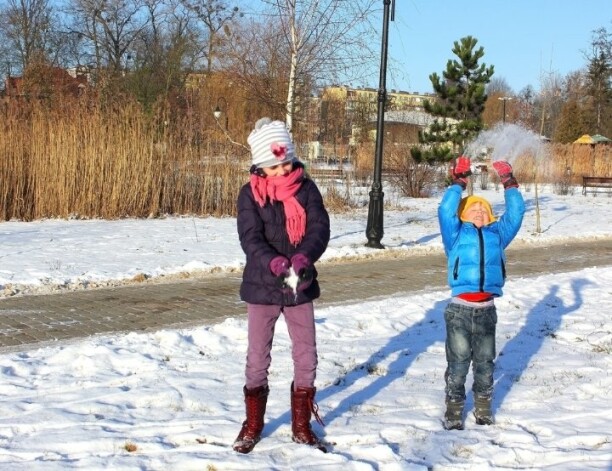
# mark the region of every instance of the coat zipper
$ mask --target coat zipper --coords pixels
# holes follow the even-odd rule
[[[485,274],[485,258],[484,243],[484,239],[482,233],[482,228],[477,228],[479,238],[480,252],[480,277],[479,288],[480,292],[484,292]]]

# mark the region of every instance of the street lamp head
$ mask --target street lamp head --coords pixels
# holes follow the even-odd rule
[[[213,114],[218,124],[221,128],[219,121],[222,115],[225,115],[225,132],[228,128],[228,113],[227,115],[228,108],[228,104],[226,99],[221,95],[217,100],[217,104]]]

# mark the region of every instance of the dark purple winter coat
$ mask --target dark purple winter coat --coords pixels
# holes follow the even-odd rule
[[[290,306],[309,302],[319,297],[320,291],[315,268],[312,284],[304,291],[298,291],[297,296],[290,290],[280,288],[275,277],[269,269],[269,263],[276,256],[283,255],[289,259],[296,253],[303,253],[314,263],[323,255],[330,238],[330,228],[329,217],[323,203],[322,197],[315,183],[305,176],[303,182],[295,197],[305,210],[307,219],[305,236],[297,246],[290,244],[285,225],[285,215],[282,202],[267,203],[262,207],[256,202],[249,183],[245,184],[240,191],[237,204],[238,208],[237,225],[241,246],[246,255],[246,260],[240,292],[241,299],[247,303],[258,304]]]

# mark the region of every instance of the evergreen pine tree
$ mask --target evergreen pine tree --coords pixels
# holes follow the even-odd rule
[[[588,128],[585,124],[582,110],[576,99],[571,99],[564,104],[559,117],[553,137],[553,141],[563,143],[571,143],[582,135],[587,134]]]
[[[600,28],[594,32],[594,37],[591,44],[592,52],[588,55],[587,78],[588,95],[591,99],[592,104],[589,117],[593,128],[596,133],[604,134],[612,132],[612,33],[608,32],[605,28]]]
[[[424,102],[424,109],[436,118],[434,124],[420,134],[421,147],[411,149],[412,157],[418,162],[442,162],[450,160],[470,141],[476,137],[483,127],[482,115],[487,97],[485,89],[494,72],[494,67],[478,63],[485,53],[482,47],[475,49],[478,39],[468,36],[455,41],[452,51],[458,59],[448,60],[442,79],[437,73],[432,73],[429,77],[438,100]]]

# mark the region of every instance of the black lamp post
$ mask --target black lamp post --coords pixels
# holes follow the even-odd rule
[[[389,20],[394,21],[395,0],[383,0],[384,5],[381,58],[379,87],[378,94],[378,106],[374,172],[372,187],[369,194],[370,196],[366,234],[368,240],[366,244],[366,247],[383,249],[385,247],[380,243],[384,233],[383,226],[383,199],[384,195],[381,182],[384,128],[384,117],[386,98],[386,79]]]
[[[225,126],[224,130],[227,131],[228,129],[227,100],[222,96],[220,97],[219,97],[217,101],[217,105],[213,113],[214,116],[218,124],[220,117],[221,119],[222,114],[225,114]],[[221,108],[219,104],[222,100],[223,104],[223,108]]]
[[[507,101],[512,99],[512,97],[502,96],[504,97],[502,97],[497,98],[503,102],[503,123],[507,122],[506,121],[506,103]]]

